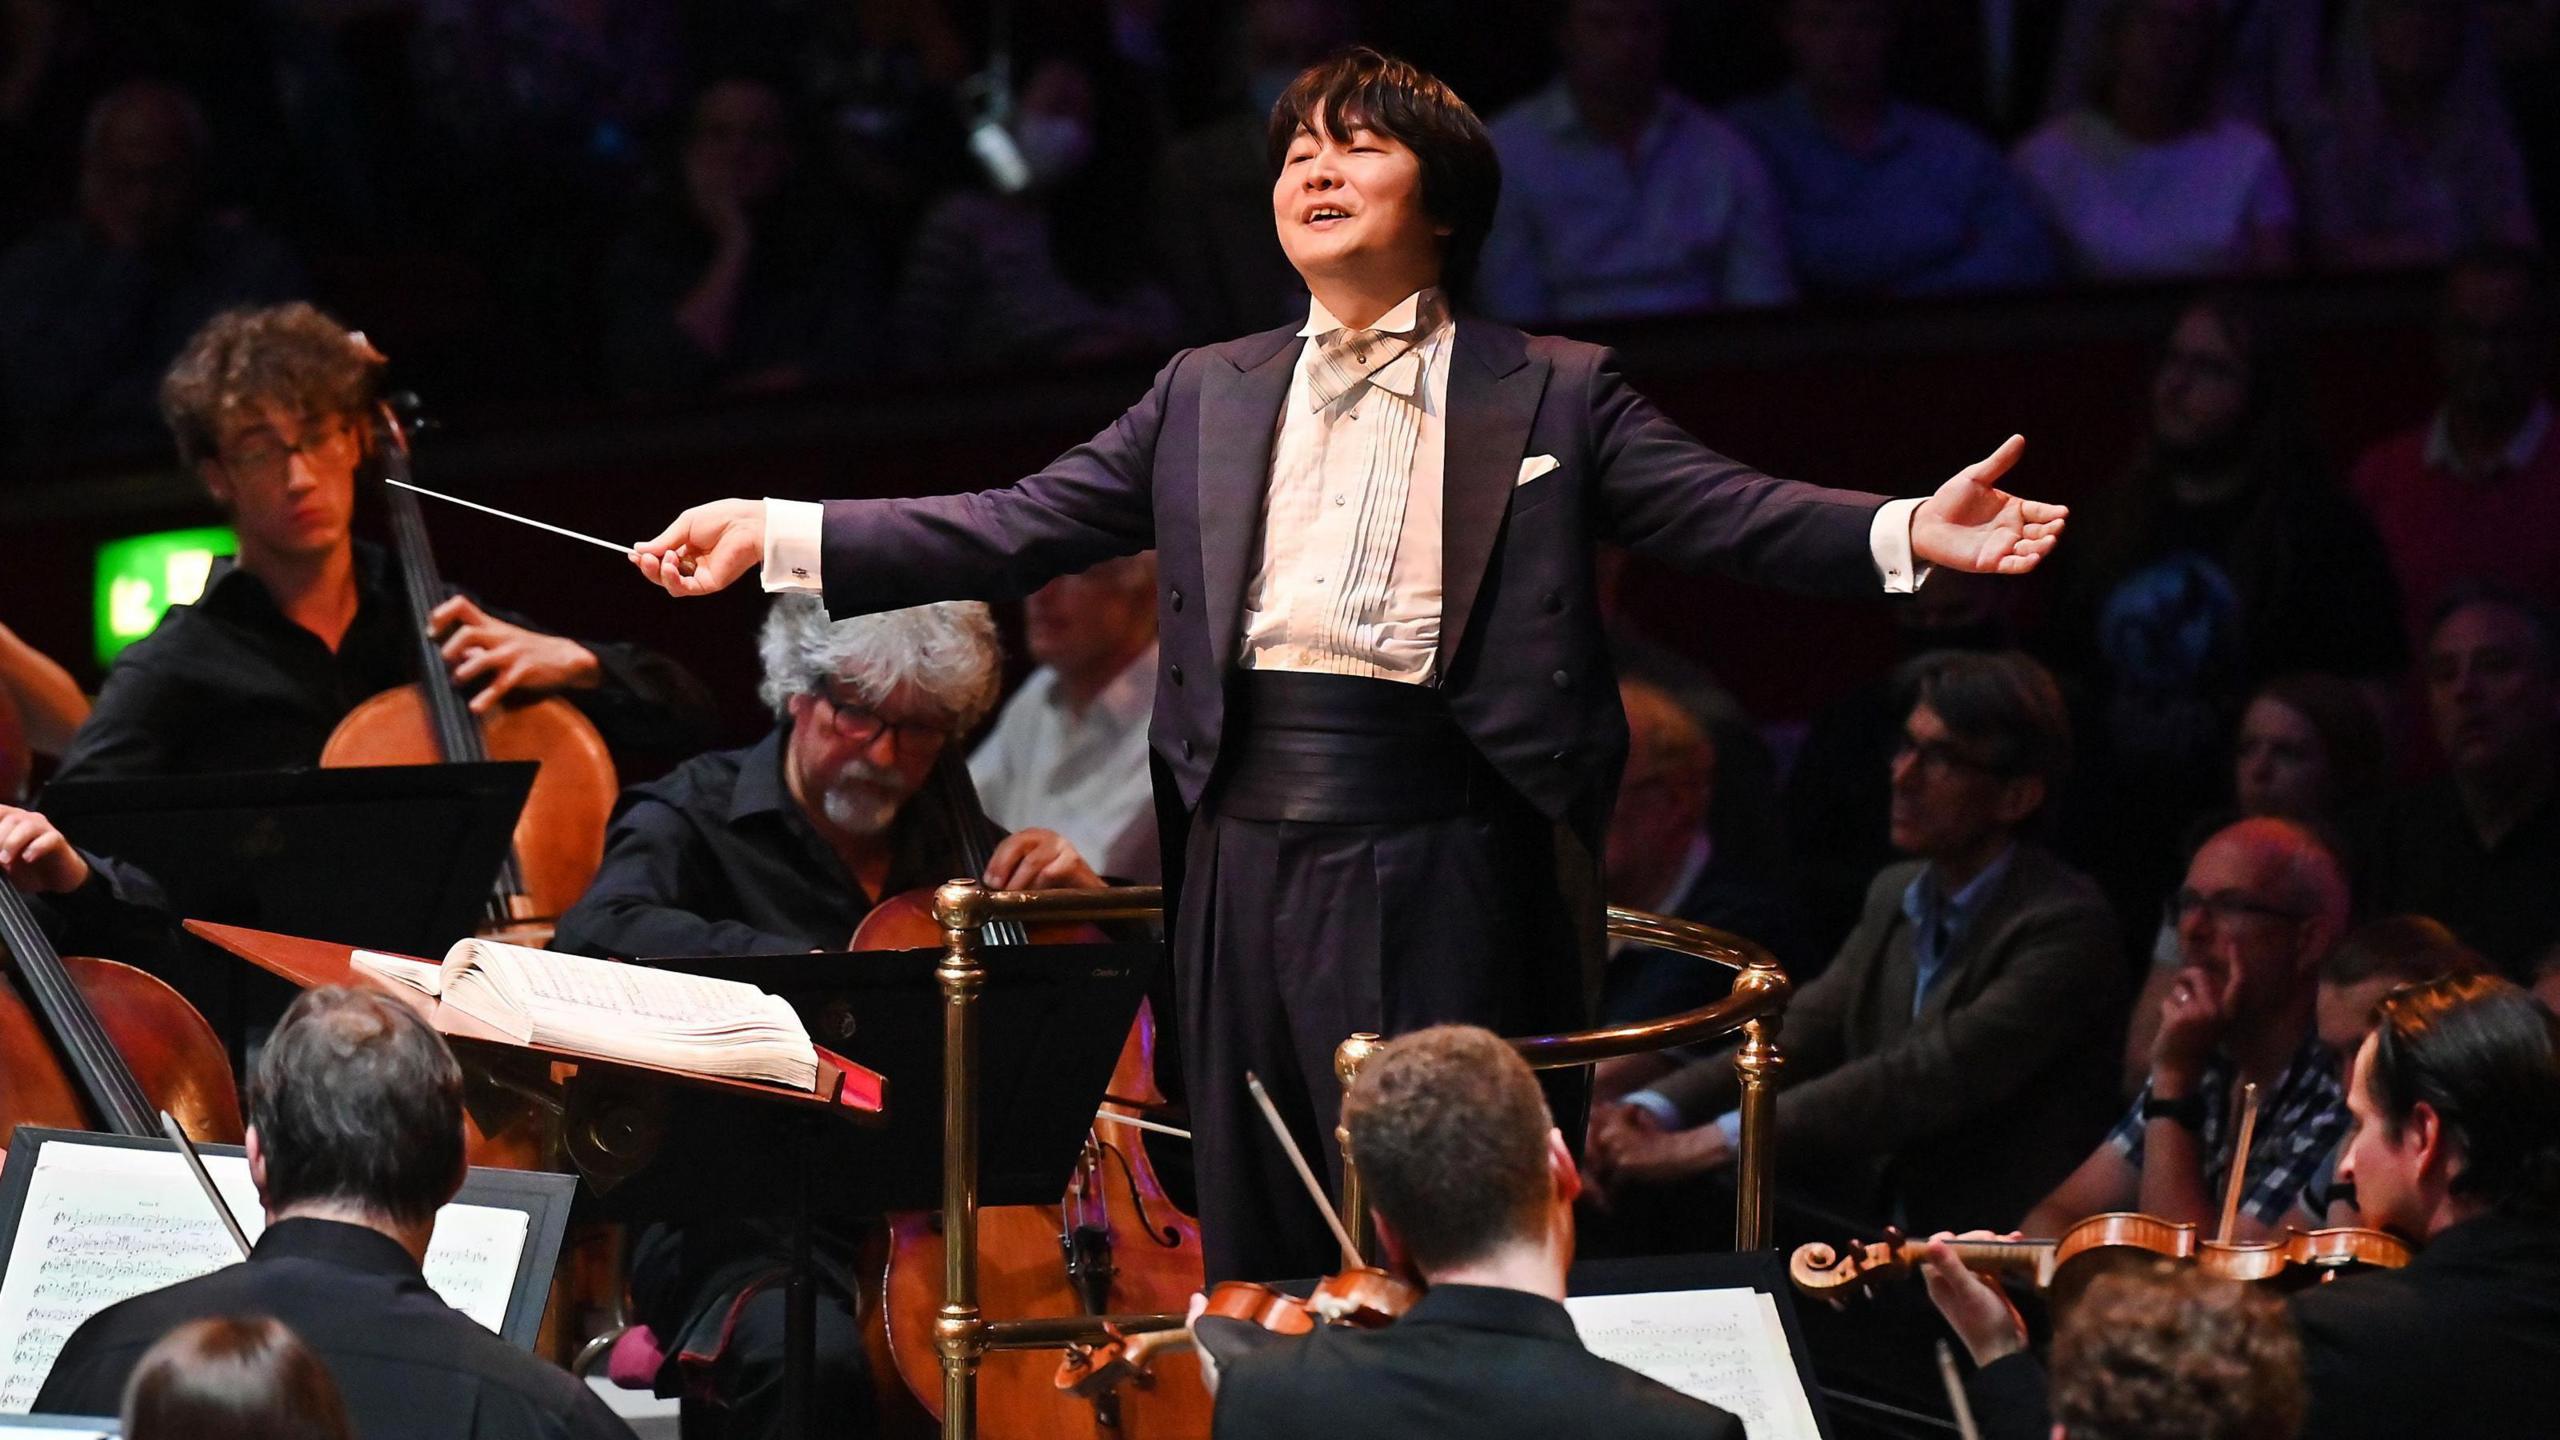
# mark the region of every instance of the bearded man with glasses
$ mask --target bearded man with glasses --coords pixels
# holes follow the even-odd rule
[[[1100,878],[1068,842],[1051,830],[1003,831],[985,816],[967,779],[965,739],[995,707],[1003,663],[994,622],[984,604],[956,601],[831,622],[814,594],[776,597],[761,632],[762,695],[777,725],[753,746],[698,755],[658,781],[627,790],[611,826],[602,863],[585,896],[561,918],[553,949],[630,960],[842,950],[879,899],[969,873],[961,857],[972,850],[988,857],[982,880],[1005,890],[1101,886]],[[690,1440],[783,1436],[783,1277],[789,1253],[784,1232],[763,1222],[722,1218],[648,1227],[635,1242],[630,1282],[633,1318],[659,1342],[659,1393],[684,1396],[683,1433]],[[869,1374],[857,1325],[861,1237],[854,1228],[820,1225],[815,1436],[830,1440],[873,1433]]]
[[[2224,828],[2199,847],[2170,906],[2182,962],[2161,1005],[2147,1083],[2130,1111],[2090,1156],[2025,1218],[2025,1234],[2052,1237],[2089,1215],[2127,1209],[2211,1227],[2236,1156],[2241,1086],[2254,1081],[2261,1099],[2233,1238],[2253,1241],[2322,1223],[2324,1176],[2349,1120],[2335,1064],[2315,1025],[2319,968],[2347,931],[2349,883],[2336,857],[2313,833],[2293,821],[2255,817]]]

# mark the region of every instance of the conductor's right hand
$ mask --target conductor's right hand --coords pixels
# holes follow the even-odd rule
[[[765,539],[765,505],[757,499],[729,499],[689,508],[658,536],[633,547],[631,559],[649,581],[680,597],[715,593],[762,567]]]

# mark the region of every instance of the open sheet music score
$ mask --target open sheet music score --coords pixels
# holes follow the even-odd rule
[[[1631,1368],[1674,1389],[1716,1405],[1743,1420],[1749,1440],[1821,1440],[1781,1318],[1771,1296],[1748,1287],[1639,1294],[1572,1296],[1564,1302],[1586,1347],[1595,1354]]]
[[[38,1150],[0,1289],[0,1413],[27,1414],[61,1347],[80,1323],[115,1302],[238,1263],[240,1253],[176,1150],[53,1142]],[[502,1330],[528,1236],[529,1216],[520,1209],[455,1203],[440,1210],[424,1269],[427,1282],[444,1300],[493,1332]],[[265,1226],[244,1157],[206,1153],[204,1163],[253,1243]]]
[[[354,969],[440,998],[445,1006],[525,1043],[549,1045],[623,1061],[814,1091],[819,1077],[816,1052],[804,1026],[787,1002],[750,984],[473,939],[456,942],[440,965],[360,949],[352,955]]]

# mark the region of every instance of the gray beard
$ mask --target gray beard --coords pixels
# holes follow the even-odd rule
[[[881,834],[893,823],[904,799],[888,789],[891,773],[857,762],[834,776],[820,796],[820,808],[830,823],[845,833],[865,837]]]

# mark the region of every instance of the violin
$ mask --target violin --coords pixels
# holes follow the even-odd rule
[[[485,717],[473,715],[429,629],[429,617],[446,596],[415,493],[386,483],[384,493],[417,648],[419,682],[372,696],[343,717],[325,744],[319,761],[325,767],[533,760],[540,766],[484,911],[481,933],[533,945],[548,943],[549,919],[562,913],[583,893],[601,862],[607,825],[619,785],[613,762],[591,720],[558,696],[502,706]],[[409,479],[410,437],[388,403],[379,407],[375,451],[389,480]]]
[[[1059,1205],[985,1207],[979,1214],[980,1303],[986,1315],[1014,1318],[1179,1312],[1204,1282],[1204,1259],[1197,1221],[1174,1207],[1135,1131],[1114,1122],[1167,1104],[1154,1078],[1155,1019],[1143,1004],[1121,1048],[1102,1108]],[[981,1433],[1021,1440],[1207,1440],[1212,1401],[1189,1356],[1169,1361],[1181,1378],[1158,1389],[1104,1387],[1081,1395],[1054,1386],[1044,1357],[1034,1351],[996,1351],[981,1359],[977,1400]],[[891,1215],[879,1321],[864,1327],[878,1374],[897,1373],[916,1402],[939,1419],[943,1385],[934,1328],[941,1302],[945,1242],[937,1212]],[[864,920],[852,941],[854,950],[939,948],[946,938],[933,914],[930,889],[885,898]],[[983,875],[990,859],[978,822],[982,810],[965,765],[953,757],[936,766],[927,786],[958,837],[957,857],[968,874]],[[993,945],[1085,942],[1103,938],[1091,925],[987,925],[983,939]]]
[[[193,1139],[231,1143],[242,1139],[243,1123],[227,1051],[209,1024],[175,989],[144,971],[111,960],[60,956],[40,928],[26,897],[0,880],[0,943],[14,962],[14,986],[0,982],[0,1146],[21,1123],[159,1139],[158,1112],[168,1110]]]
[[[2405,1242],[2381,1230],[2353,1227],[2289,1230],[2277,1239],[2257,1243],[2203,1240],[2198,1226],[2133,1212],[2110,1212],[2083,1219],[2056,1239],[1950,1240],[1947,1246],[1967,1267],[1986,1272],[2022,1274],[2066,1307],[2094,1275],[2139,1258],[2190,1262],[2214,1278],[2295,1288],[2328,1281],[2360,1268],[2400,1268],[2412,1254]],[[1888,1229],[1882,1242],[1851,1245],[1845,1254],[1819,1242],[1798,1247],[1789,1261],[1790,1278],[1801,1293],[1835,1303],[1911,1270],[1925,1244]]]
[[[1233,1319],[1280,1336],[1305,1335],[1324,1325],[1364,1329],[1383,1329],[1406,1314],[1422,1295],[1421,1288],[1383,1270],[1360,1265],[1323,1278],[1307,1297],[1297,1297],[1260,1282],[1223,1281],[1208,1293],[1201,1315]],[[1195,1333],[1187,1327],[1125,1335],[1114,1329],[1104,1344],[1070,1346],[1052,1382],[1060,1391],[1090,1398],[1129,1384],[1142,1388],[1153,1385],[1152,1364],[1157,1357],[1195,1347]]]

